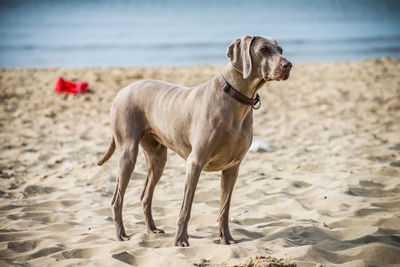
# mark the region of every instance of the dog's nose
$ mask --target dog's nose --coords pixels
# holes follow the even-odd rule
[[[284,60],[281,65],[282,67],[282,68],[290,70],[292,67],[292,63],[286,60]]]

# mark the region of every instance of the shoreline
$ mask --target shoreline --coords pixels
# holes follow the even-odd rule
[[[307,63],[295,64],[290,79],[284,82],[272,82],[260,90],[262,105],[254,114],[254,140],[269,144],[270,152],[248,152],[242,163],[239,176],[233,193],[230,216],[231,235],[241,243],[229,246],[218,245],[219,172],[203,172],[196,191],[189,228],[191,248],[172,247],[176,221],[184,186],[184,160],[169,150],[165,171],[156,189],[153,204],[153,214],[156,224],[167,233],[156,235],[146,233],[139,196],[146,177],[146,161],[141,151],[125,197],[124,220],[132,240],[118,243],[115,239],[110,206],[117,164],[116,154],[101,168],[95,164],[107,148],[110,132],[108,114],[113,98],[121,88],[139,79],[158,79],[190,86],[203,82],[218,74],[224,66],[156,67],[108,67],[80,68],[0,69],[0,91],[2,103],[0,118],[1,153],[0,162],[0,264],[58,265],[105,265],[128,264],[138,266],[156,266],[161,265],[192,266],[196,264],[229,266],[248,263],[257,256],[286,259],[300,266],[330,265],[355,266],[373,265],[392,266],[399,264],[400,244],[400,179],[400,59],[381,58],[376,60]],[[92,93],[77,95],[62,95],[54,93],[54,84],[59,76],[88,82]]]
[[[201,67],[199,68],[208,67],[220,67],[226,64],[189,64],[187,65],[133,65],[127,65],[103,66],[99,65],[87,66],[61,66],[39,67],[1,67],[0,65],[0,70],[42,70],[46,69],[49,70],[53,70],[62,69],[69,70],[76,69],[74,70],[82,69],[80,70],[87,69],[142,69],[175,68],[192,68]],[[292,64],[299,65],[306,65],[323,63],[330,64],[353,63],[357,62],[362,63],[362,62],[377,61],[387,61],[385,60],[394,61],[400,61],[400,58],[395,57],[381,56],[383,57],[370,58],[366,58],[354,60],[336,60],[320,61],[300,62],[296,62]]]

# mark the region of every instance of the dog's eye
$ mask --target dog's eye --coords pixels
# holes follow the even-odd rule
[[[277,49],[280,54],[284,53],[283,52],[283,49],[279,46],[277,46]]]
[[[265,53],[270,51],[271,50],[267,47],[263,47],[259,50],[264,53]]]

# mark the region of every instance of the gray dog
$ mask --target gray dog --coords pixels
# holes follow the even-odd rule
[[[267,81],[288,79],[292,64],[282,56],[282,49],[274,39],[255,36],[244,36],[231,43],[227,49],[228,62],[221,74],[206,82],[191,88],[156,80],[138,81],[121,90],[114,100],[110,115],[113,134],[108,150],[97,165],[101,165],[110,158],[116,147],[119,152],[118,176],[116,188],[112,200],[113,217],[118,240],[128,240],[129,238],[125,231],[122,218],[122,211],[124,195],[136,162],[139,143],[147,159],[147,178],[141,195],[141,199],[147,231],[154,233],[163,233],[161,229],[156,228],[151,211],[153,192],[163,172],[167,157],[167,148],[170,148],[186,160],[186,179],[183,199],[177,223],[177,228],[174,245],[179,246],[189,246],[187,228],[194,196],[199,177],[202,171],[222,171],[220,200],[219,231],[221,244],[236,244],[229,231],[229,211],[232,191],[237,178],[240,163],[251,145],[253,133],[253,108],[257,108],[260,103],[257,92]]]

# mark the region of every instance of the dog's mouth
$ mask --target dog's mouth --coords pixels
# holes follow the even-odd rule
[[[286,70],[288,71],[284,71],[283,74],[282,72],[279,78],[279,80],[287,80],[289,78],[290,74],[290,70]]]
[[[290,70],[280,70],[282,71],[275,72],[273,76],[275,76],[272,78],[268,75],[262,78],[267,82],[270,81],[280,81],[287,80],[289,78],[290,74]]]

